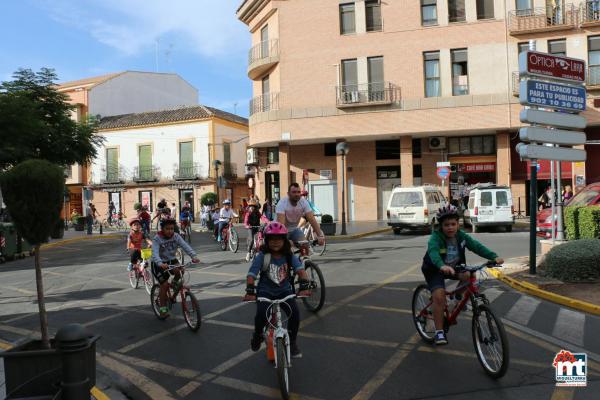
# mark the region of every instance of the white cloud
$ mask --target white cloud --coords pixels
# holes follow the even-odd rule
[[[175,44],[177,51],[191,52],[210,57],[222,57],[248,50],[250,38],[246,26],[236,18],[235,12],[241,0],[110,0],[81,1],[55,0],[45,3],[52,18],[61,23],[87,32],[99,42],[117,49],[127,55],[135,55],[154,47],[156,40],[167,36],[181,38],[182,43],[178,41]],[[167,47],[166,42],[160,46]]]

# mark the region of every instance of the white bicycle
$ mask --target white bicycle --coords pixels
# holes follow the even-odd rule
[[[311,224],[307,222],[302,228],[302,232],[309,243],[310,249],[312,254],[316,254],[321,256],[325,253],[326,249],[326,245],[325,238],[323,238],[324,242],[322,247],[318,243],[318,235],[314,231]]]

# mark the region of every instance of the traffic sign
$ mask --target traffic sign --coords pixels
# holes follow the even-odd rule
[[[557,147],[551,147],[540,145],[519,143],[516,147],[516,149],[520,156],[525,159],[540,159],[545,160],[568,161],[586,161],[586,151],[578,149]]]
[[[447,179],[450,174],[450,169],[447,167],[440,167],[438,168],[437,169],[437,175],[439,178],[443,180]]]
[[[449,162],[436,162],[436,167],[450,167],[451,165],[451,163]]]
[[[520,128],[519,132],[520,140],[528,142],[550,143],[564,145],[581,145],[586,143],[586,134],[581,132],[552,129],[540,127],[526,127],[524,128]]]
[[[523,52],[519,55],[519,72],[523,75],[533,75],[582,83],[585,83],[585,61],[578,59],[569,58],[531,51]]]
[[[526,105],[539,106],[576,112],[580,112],[586,110],[586,89],[580,86],[561,84],[536,80],[528,79],[520,81],[520,103]]]
[[[530,123],[535,124],[548,125],[563,128],[583,129],[587,126],[587,122],[585,118],[581,116],[571,114],[548,111],[544,111],[532,109],[523,109],[520,113],[520,121],[524,123]]]

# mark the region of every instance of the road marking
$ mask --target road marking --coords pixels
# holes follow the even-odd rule
[[[107,321],[108,320],[122,316],[129,313],[131,311],[125,311],[118,313],[114,313],[108,316],[96,319],[82,324],[83,326],[88,327],[92,325]]]
[[[560,308],[552,335],[556,337],[577,345],[583,346],[585,318],[585,314],[564,308]]]
[[[561,387],[556,387],[552,395],[551,400],[572,400],[575,394],[575,388]]]
[[[379,387],[383,384],[402,362],[410,352],[414,349],[415,345],[420,339],[418,335],[414,334],[402,345],[384,365],[361,389],[351,400],[365,400],[370,399]]]
[[[265,386],[237,379],[226,377],[219,377],[210,383],[213,383],[244,392],[276,399],[280,399],[281,397],[280,390],[278,389]],[[294,393],[290,393],[290,399],[295,400],[295,399],[312,400],[320,400],[317,398]]]
[[[128,380],[132,384],[138,388],[149,397],[153,399],[170,400],[174,400],[174,397],[164,388],[158,384],[129,366],[127,366],[115,359],[105,355],[98,355],[97,361],[105,367],[113,371]]]
[[[90,390],[90,394],[97,400],[110,400],[110,398],[101,391],[95,386]]]
[[[238,290],[229,292],[223,291],[218,291],[210,290],[208,291],[200,289],[197,293],[200,295],[205,294],[216,296],[225,297],[241,297]]]
[[[522,325],[527,325],[536,309],[541,303],[541,301],[535,298],[526,295],[522,295],[519,299],[511,308],[505,316],[505,317],[518,323]]]
[[[39,332],[31,330],[15,327],[8,325],[1,324],[0,326],[0,330],[2,330],[8,332],[17,334],[22,336],[26,336],[28,337],[34,335],[39,335]]]
[[[201,383],[195,381],[191,381],[176,391],[177,395],[181,397],[185,397],[192,393],[192,392],[200,386],[201,386]]]
[[[497,298],[505,292],[496,288],[491,287],[486,289],[483,293],[484,294],[485,294],[487,298],[490,303],[494,302]]]
[[[50,275],[54,275],[64,277],[74,277],[89,280],[99,280],[117,284],[129,286],[128,282],[112,279],[95,276],[86,275],[82,274],[72,273],[64,274],[66,273],[61,273],[54,271],[46,271],[45,273]]]
[[[136,366],[182,378],[190,379],[194,379],[200,376],[202,372],[174,366],[155,361],[148,360],[113,352],[108,353],[109,356],[130,364]]]
[[[397,287],[385,286],[381,288],[386,290],[403,291],[411,291],[414,290],[409,288]]]
[[[245,303],[241,301],[238,303],[236,303],[223,309],[214,312],[206,315],[203,319],[204,320],[213,318],[217,316],[225,313],[240,307],[244,306],[246,304]]]
[[[0,340],[0,349],[4,350],[8,350],[14,347],[13,345],[9,343],[2,340]]]
[[[255,354],[252,350],[247,350],[243,352],[212,369],[211,372],[217,374],[221,374],[243,361]]]
[[[365,309],[369,310],[382,311],[407,314],[412,314],[412,311],[407,309],[395,308],[391,307],[373,306],[368,305],[352,304],[347,304],[348,307]]]
[[[117,350],[117,352],[122,353],[126,353],[130,351],[140,347],[146,344],[151,342],[169,335],[187,327],[188,326],[182,324],[175,327],[171,328],[159,333],[138,341],[129,345],[123,347]]]
[[[244,274],[239,274],[229,273],[219,272],[207,271],[203,269],[196,269],[194,270],[190,270],[191,273],[206,274],[214,275],[219,276],[224,276],[240,279],[244,278],[248,275]]]

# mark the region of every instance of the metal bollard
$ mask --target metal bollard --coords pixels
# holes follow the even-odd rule
[[[61,383],[62,393],[62,399],[67,400],[90,399],[90,380],[87,373],[85,351],[89,346],[89,335],[85,327],[79,324],[73,323],[65,326],[60,329],[55,337],[57,347],[61,356],[62,366],[62,379]]]
[[[99,234],[103,234],[103,225],[101,222],[99,225]]]

